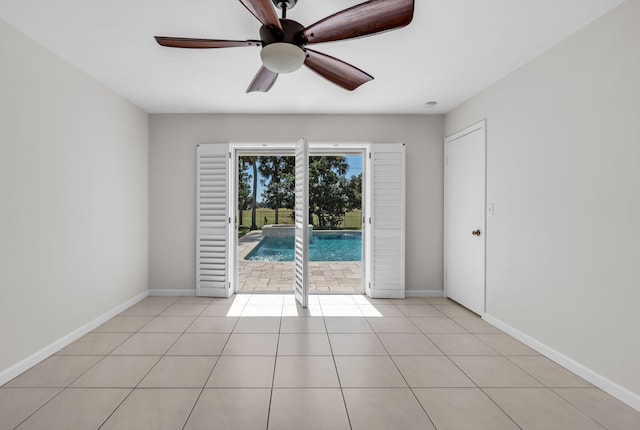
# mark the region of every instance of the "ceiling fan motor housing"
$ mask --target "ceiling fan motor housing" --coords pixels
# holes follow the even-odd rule
[[[284,31],[281,31],[273,26],[269,26],[263,25],[260,30],[260,37],[263,43],[263,47],[273,43],[289,43],[301,47],[305,44],[305,40],[302,34],[305,27],[301,24],[293,20],[287,19],[279,19]]]

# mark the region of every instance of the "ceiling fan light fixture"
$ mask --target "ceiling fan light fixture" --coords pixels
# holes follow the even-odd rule
[[[276,42],[263,47],[260,54],[264,67],[276,73],[291,73],[301,68],[305,61],[305,54],[302,48],[294,44],[281,42]]]

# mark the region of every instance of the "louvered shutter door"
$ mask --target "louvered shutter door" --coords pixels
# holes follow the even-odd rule
[[[228,150],[228,145],[223,144],[198,145],[197,156],[197,233],[196,256],[196,290],[198,296],[221,297],[228,297],[230,293],[228,272],[229,254],[228,250],[229,238],[229,216],[228,203],[229,199],[228,174],[229,165]]]
[[[308,304],[308,256],[309,234],[308,225],[309,221],[308,198],[309,165],[308,142],[304,139],[296,144],[295,155],[295,297],[302,307],[306,308]]]
[[[372,259],[370,296],[376,298],[404,298],[405,292],[405,149],[403,144],[372,144],[371,153],[372,188],[371,193],[372,198],[371,221]]]

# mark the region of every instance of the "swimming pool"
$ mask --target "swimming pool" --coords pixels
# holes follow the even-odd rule
[[[313,232],[309,246],[309,261],[361,261],[361,232],[357,231],[351,231],[347,232]],[[260,242],[244,259],[251,261],[278,262],[294,261],[294,237],[265,237]]]

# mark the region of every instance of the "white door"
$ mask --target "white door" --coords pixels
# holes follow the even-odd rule
[[[303,139],[296,144],[295,153],[295,297],[297,302],[304,308],[308,307],[309,284],[308,256],[309,236],[309,231],[308,227],[309,221],[308,187],[309,179],[309,147],[307,139]]]
[[[369,190],[367,202],[369,221],[369,227],[366,231],[367,242],[371,248],[366,252],[366,262],[367,270],[365,291],[371,298],[405,298],[405,278],[404,274],[405,244],[405,146],[401,144],[392,144],[376,143],[371,145],[369,156],[367,181]]]
[[[486,190],[485,126],[484,121],[445,139],[445,292],[446,296],[475,312],[481,315],[485,313],[485,236]]]
[[[227,297],[231,294],[230,287],[229,269],[231,261],[229,254],[230,214],[228,209],[229,195],[229,158],[228,145],[222,144],[209,144],[197,146],[197,211],[196,258],[196,292],[197,296],[222,297]]]

